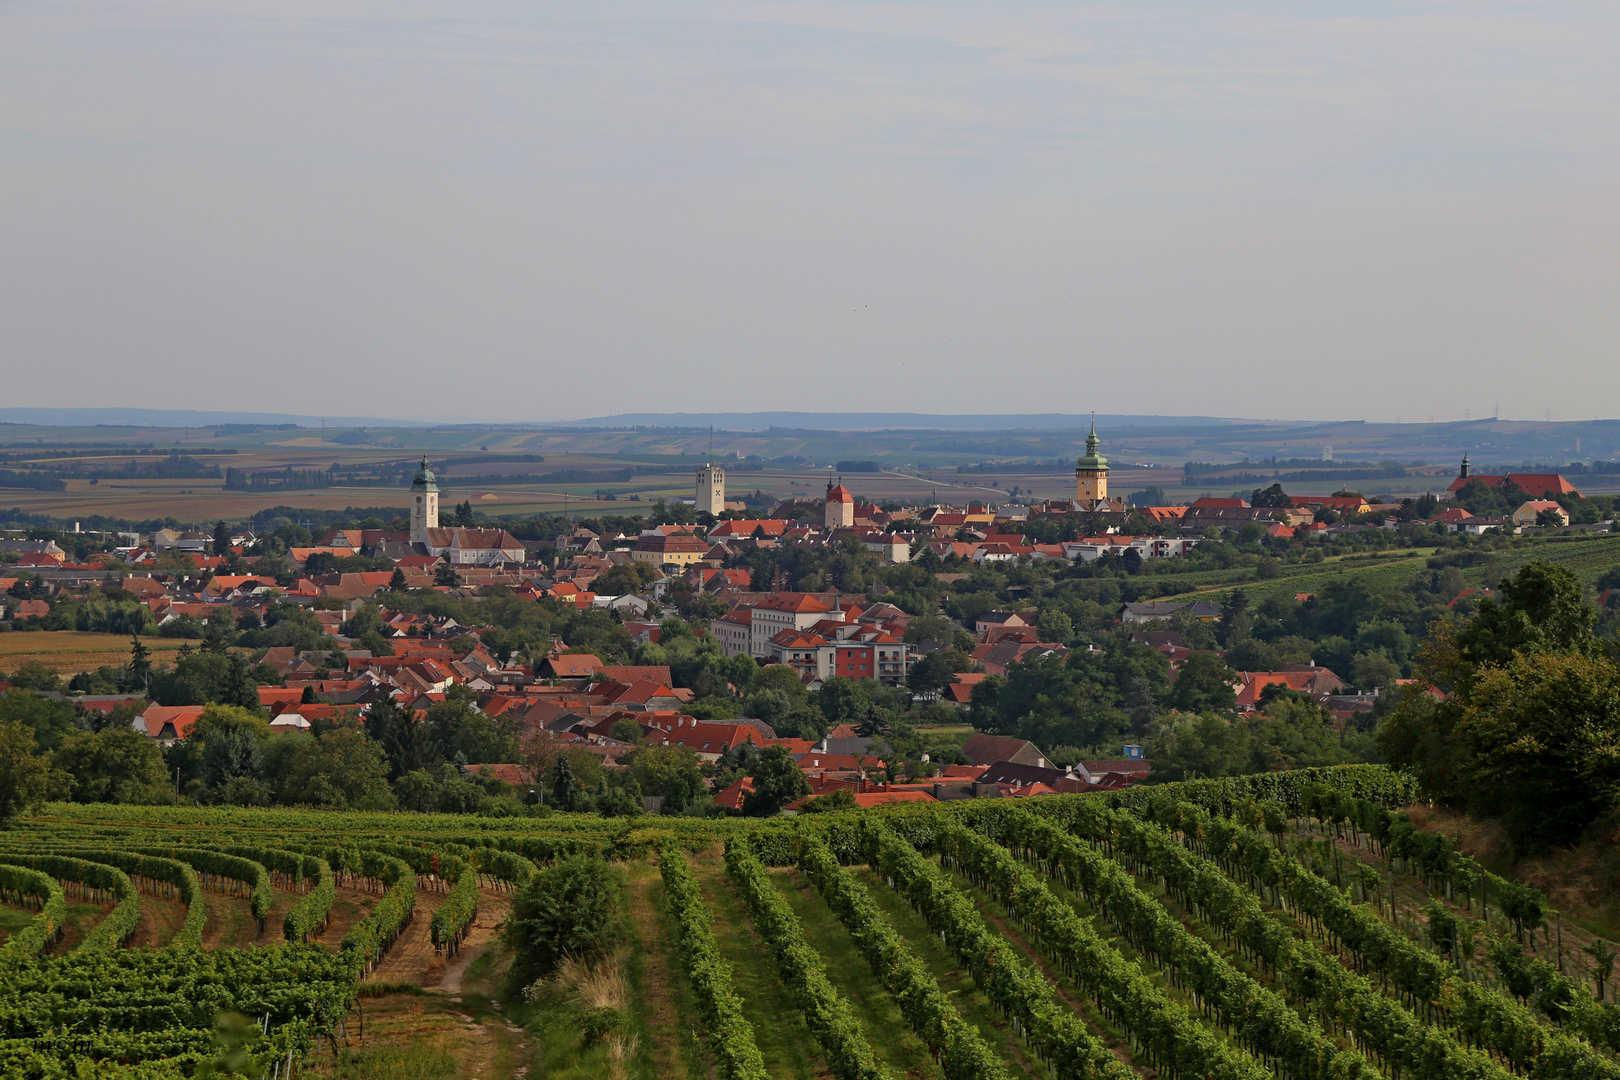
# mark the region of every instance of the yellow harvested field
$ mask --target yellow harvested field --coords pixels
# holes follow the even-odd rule
[[[26,663],[39,662],[65,676],[105,666],[124,665],[129,660],[130,638],[122,635],[70,631],[0,632],[0,672],[9,672]],[[180,639],[142,638],[153,655],[153,661],[173,662],[167,655],[187,642]]]

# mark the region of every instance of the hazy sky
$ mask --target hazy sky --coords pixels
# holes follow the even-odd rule
[[[0,9],[0,391],[9,404],[228,408],[428,417],[531,419],[679,409],[1156,412],[1276,417],[1461,418],[1465,412],[1562,419],[1620,416],[1620,12],[1614,1],[1026,3],[662,2],[512,3],[7,0]]]

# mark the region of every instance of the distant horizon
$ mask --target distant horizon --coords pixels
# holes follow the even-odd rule
[[[1005,430],[1066,431],[1086,428],[1092,422],[1117,428],[1187,425],[1203,428],[1229,426],[1330,427],[1352,425],[1383,427],[1448,427],[1490,424],[1564,427],[1579,425],[1620,425],[1620,417],[1585,420],[1549,420],[1485,417],[1464,420],[1380,421],[1345,416],[1338,419],[1233,417],[1166,413],[943,413],[872,411],[756,411],[628,413],[570,419],[502,419],[330,416],[289,413],[174,409],[0,406],[0,430],[7,426],[201,428],[233,425],[276,426],[288,424],[314,430],[403,427],[667,428],[680,431],[713,426],[718,430],[745,431],[803,427],[821,430],[940,430],[985,431]],[[749,420],[762,421],[756,426],[745,426]]]

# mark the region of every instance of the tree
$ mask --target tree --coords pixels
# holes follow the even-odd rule
[[[1212,653],[1196,652],[1185,660],[1177,673],[1170,699],[1172,707],[1183,712],[1196,713],[1206,711],[1232,711],[1236,708],[1235,692],[1230,684],[1234,674],[1220,658]]]
[[[389,763],[390,776],[396,778],[416,770],[424,769],[443,760],[433,733],[427,725],[402,709],[389,697],[384,697],[369,705],[362,717],[368,738],[382,749]]]
[[[943,653],[936,652],[925,654],[914,660],[907,675],[907,685],[916,695],[927,698],[936,698],[955,680],[955,673]]]
[[[168,802],[172,798],[168,773],[159,747],[153,740],[128,726],[68,738],[53,754],[54,766],[70,776],[68,798],[79,803],[129,803],[144,804]]]
[[[438,749],[438,756],[444,759],[455,758],[458,752],[468,764],[504,763],[516,761],[520,753],[515,720],[509,717],[491,717],[474,708],[470,701],[450,699],[431,705],[427,712],[425,724]]]
[[[688,747],[658,746],[638,749],[630,757],[630,775],[643,794],[662,797],[665,812],[679,813],[705,793],[706,785],[695,754]]]
[[[803,813],[815,813],[857,809],[858,803],[851,788],[843,787],[830,794],[806,799],[800,808]]]
[[[306,740],[294,751],[283,787],[283,799],[292,803],[372,810],[394,809],[395,800],[387,785],[388,761],[381,747],[368,741],[357,727],[340,727],[319,738]]]
[[[558,755],[552,774],[551,783],[553,804],[565,811],[572,810],[579,795],[579,791],[569,759],[566,755]]]
[[[1253,616],[1248,612],[1249,603],[1246,594],[1240,588],[1232,593],[1223,607],[1217,633],[1218,639],[1222,645],[1230,648],[1248,636],[1253,623]]]
[[[438,809],[441,786],[427,769],[416,769],[399,777],[394,786],[394,792],[399,808],[403,810],[419,812],[431,812]]]
[[[462,583],[454,563],[442,562],[434,569],[434,582],[436,586],[448,587],[452,588],[457,587]]]
[[[1054,605],[1044,608],[1037,617],[1036,626],[1041,641],[1065,645],[1071,642],[1074,634],[1073,623],[1068,613],[1061,608]]]
[[[14,688],[42,692],[60,692],[62,688],[60,677],[54,669],[38,661],[28,661],[19,666],[13,673],[5,678]]]
[[[259,705],[257,672],[250,669],[243,658],[222,653],[202,651],[181,655],[173,669],[152,674],[149,680],[150,695],[157,703],[168,706],[222,704],[254,709]]]
[[[53,787],[52,769],[46,759],[35,754],[36,744],[33,732],[27,725],[14,721],[0,722],[0,827],[5,827],[19,814],[44,802]]]
[[[408,584],[406,578],[402,569],[395,567],[392,572],[388,585],[389,590],[395,592],[403,592],[408,590]]]
[[[68,736],[77,733],[80,729],[73,706],[64,701],[47,698],[28,690],[16,689],[0,695],[0,722],[15,722],[24,724],[30,729],[36,743],[43,751],[52,751]]]
[[[637,568],[646,564],[636,563],[614,565],[594,579],[591,585],[592,590],[602,596],[614,596],[638,593],[643,586],[643,579]]]
[[[213,531],[212,541],[213,555],[223,558],[231,554],[231,531],[221,519],[216,522]]]
[[[1351,681],[1362,691],[1393,687],[1400,676],[1400,669],[1382,650],[1356,654],[1350,666]]]
[[[611,725],[608,731],[608,737],[631,744],[640,744],[644,738],[643,727],[636,721],[627,717],[616,721]]]
[[[131,642],[130,660],[125,670],[125,689],[132,691],[146,691],[150,682],[152,670],[149,650],[140,639],[138,635],[132,635]]]
[[[774,816],[784,805],[810,793],[810,787],[807,779],[787,749],[781,746],[770,746],[757,755],[749,774],[754,782],[754,790],[745,797],[742,809],[745,815],[760,817]]]
[[[1488,669],[1479,676],[1453,732],[1464,767],[1470,809],[1499,819],[1518,851],[1532,851],[1578,839],[1586,828],[1620,804],[1620,666],[1605,658],[1595,659],[1575,653],[1544,653],[1516,655],[1505,667]]]
[[[454,522],[457,527],[471,528],[473,524],[473,509],[469,499],[455,506],[454,511]]]
[[[876,702],[868,701],[866,708],[856,729],[856,735],[865,738],[881,738],[892,734],[892,725],[890,719]]]
[[[503,934],[514,955],[511,977],[521,987],[551,972],[565,958],[588,961],[609,951],[619,936],[623,886],[618,874],[602,859],[584,856],[574,856],[558,861],[532,877],[513,901]]]
[[[1505,578],[1498,584],[1497,597],[1481,600],[1477,613],[1456,637],[1459,682],[1467,683],[1481,665],[1505,665],[1516,652],[1571,652],[1589,656],[1598,654],[1599,646],[1593,631],[1597,612],[1584,598],[1580,580],[1565,567],[1539,560],[1528,563],[1515,575]]]
[[[1293,506],[1292,499],[1284,491],[1280,483],[1275,483],[1269,487],[1264,489],[1257,488],[1252,492],[1250,506],[1257,508],[1289,508]]]

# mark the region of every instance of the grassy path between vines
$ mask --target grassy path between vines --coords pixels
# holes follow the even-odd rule
[[[643,860],[627,867],[627,912],[629,927],[629,953],[625,969],[632,988],[636,1027],[643,1039],[637,1062],[647,1075],[662,1080],[703,1080],[712,1075],[702,1048],[693,1035],[700,1025],[699,1015],[669,934],[662,881],[656,864]]]
[[[1016,1074],[1045,1075],[1044,1069],[1025,1049],[990,1001],[977,987],[972,978],[904,898],[889,888],[881,875],[866,867],[851,868],[868,888],[877,904],[891,924],[931,973],[942,990],[948,994],[963,1019],[978,1030],[988,1046],[1000,1056]]]
[[[717,849],[694,858],[690,863],[712,917],[713,930],[721,955],[731,967],[734,986],[742,1000],[744,1015],[754,1027],[755,1038],[769,1072],[774,1077],[802,1080],[830,1076],[817,1043],[792,997],[778,978],[765,946],[755,932],[741,896],[726,874]]]
[[[805,877],[794,870],[772,870],[772,880],[797,915],[805,941],[821,955],[830,982],[849,1001],[878,1060],[893,1069],[897,1076],[934,1079],[942,1075],[922,1039],[912,1031],[899,1007],[872,971],[851,935]]]

